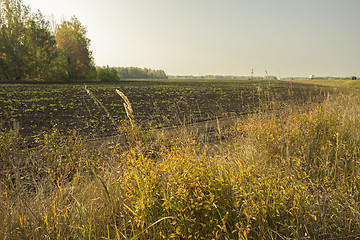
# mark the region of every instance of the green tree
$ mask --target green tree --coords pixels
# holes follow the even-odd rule
[[[65,58],[62,54],[57,51],[55,36],[51,33],[50,29],[50,25],[49,21],[46,21],[42,14],[38,11],[27,24],[26,33],[25,38],[28,51],[26,60],[28,68],[27,72],[30,79],[37,78],[47,80],[62,80],[67,78],[67,66]]]
[[[0,59],[0,75],[7,80],[19,80],[23,78],[26,72],[27,65],[24,56],[27,52],[26,43],[25,45],[24,39],[26,31],[26,23],[30,18],[30,7],[23,5],[21,0],[1,0],[0,3]]]
[[[0,0],[0,78],[10,81],[17,80],[39,79],[44,80],[61,80],[67,77],[67,65],[64,57],[57,49],[55,38],[50,29],[50,24],[40,12],[32,13],[30,7],[23,4],[21,0]]]
[[[87,31],[85,27],[82,26],[80,22],[76,17],[72,17],[70,21],[63,21],[57,28],[55,37],[58,48],[61,53],[66,57],[68,64],[67,71],[71,79],[82,79],[91,77],[95,71],[93,60],[92,53],[89,49],[90,44],[90,40],[86,36]]]

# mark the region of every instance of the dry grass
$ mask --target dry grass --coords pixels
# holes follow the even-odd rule
[[[360,237],[360,145],[360,96],[343,95],[330,98],[322,104],[305,109],[290,107],[281,113],[263,113],[236,120],[231,127],[224,128],[218,120],[217,127],[221,142],[204,142],[199,132],[180,131],[170,136],[170,132],[155,131],[145,134],[136,129],[128,129],[134,137],[125,145],[99,145],[94,148],[85,147],[84,141],[77,137],[76,133],[67,138],[54,131],[46,136],[43,147],[27,151],[17,148],[17,129],[0,133],[1,172],[0,177],[0,239],[355,239]]]

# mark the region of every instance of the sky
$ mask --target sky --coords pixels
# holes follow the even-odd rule
[[[360,0],[101,0],[22,0],[34,11],[40,10],[48,19],[52,14],[59,23],[61,19],[69,20],[74,14],[87,30],[87,36],[90,40],[95,64],[99,66],[131,66],[155,69],[162,69],[169,75],[234,75],[249,76],[253,68],[254,76],[264,76],[266,72],[270,75],[283,77],[318,76],[345,76],[360,75]]]

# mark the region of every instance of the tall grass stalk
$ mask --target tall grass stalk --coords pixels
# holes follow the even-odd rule
[[[124,106],[128,119],[129,118],[132,128],[134,128],[135,124],[135,118],[133,114],[133,110],[131,104],[129,100],[124,93],[123,94],[120,90],[116,89],[115,90],[121,98],[125,101]]]

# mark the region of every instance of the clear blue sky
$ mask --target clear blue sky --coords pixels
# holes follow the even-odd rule
[[[318,76],[343,76],[360,75],[360,0],[101,0],[23,0],[24,3],[31,6],[32,10],[39,10],[47,16],[53,14],[56,19],[69,19],[74,14],[88,30],[88,36],[91,40],[91,49],[97,65],[122,66],[134,66],[165,70],[166,74],[193,75],[217,74],[224,75],[250,75],[251,69],[254,69],[254,75],[264,76],[266,69],[270,75],[283,76],[307,76],[311,74]]]

